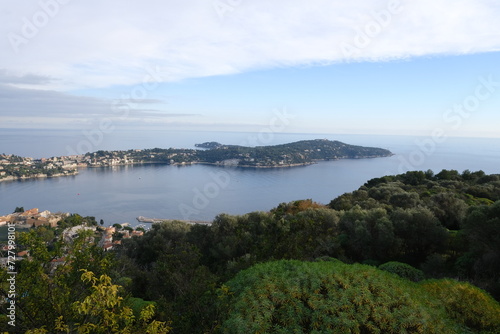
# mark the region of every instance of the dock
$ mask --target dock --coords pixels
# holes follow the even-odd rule
[[[169,219],[149,218],[141,216],[140,216],[136,218],[138,222],[145,223],[150,223],[154,224],[155,223],[164,223],[175,222],[175,221],[193,225],[197,224],[204,225],[210,225],[213,223],[209,221],[188,220],[174,219]]]

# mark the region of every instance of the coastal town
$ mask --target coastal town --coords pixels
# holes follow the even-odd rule
[[[125,151],[100,151],[82,154],[37,159],[4,154],[0,154],[0,181],[17,180],[77,175],[80,168],[108,167],[137,164],[151,164],[155,163],[173,165],[208,164],[223,166],[254,168],[278,168],[308,165],[323,160],[356,159],[392,156],[391,152],[381,148],[365,147],[346,144],[341,142],[322,139],[306,140],[288,144],[269,146],[248,147],[233,145],[225,145],[215,142],[196,144],[197,149],[156,148],[150,149],[133,149]]]
[[[134,229],[126,224],[116,224],[107,227],[97,223],[93,217],[82,217],[76,214],[64,213],[59,212],[53,213],[47,210],[41,211],[37,208],[26,210],[23,208],[16,208],[15,212],[6,215],[0,216],[0,227],[4,226],[8,227],[9,235],[18,232],[25,232],[32,228],[41,228],[45,235],[53,239],[60,235],[65,243],[71,243],[78,235],[81,231],[91,231],[93,237],[86,239],[89,244],[93,244],[105,251],[109,251],[121,245],[122,240],[137,237],[143,237],[145,229],[140,226]],[[30,258],[30,249],[17,249],[15,244],[9,243],[10,239],[3,237],[7,240],[0,241],[0,267],[6,268],[13,258],[17,261],[28,259]],[[65,261],[64,255],[63,257],[52,259],[51,264],[56,267]]]

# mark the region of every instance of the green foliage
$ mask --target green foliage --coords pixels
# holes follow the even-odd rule
[[[468,206],[465,201],[461,199],[456,194],[443,192],[431,196],[430,200],[431,202],[430,207],[434,214],[443,225],[447,228],[455,230],[458,230],[466,215],[467,210]]]
[[[473,272],[475,279],[482,281],[486,280],[488,289],[497,296],[500,296],[500,201],[496,201],[493,205],[487,206],[479,206],[471,208],[463,223],[463,234],[469,243],[473,261],[469,261],[470,265],[467,270]]]
[[[143,309],[148,306],[151,305],[155,306],[155,303],[150,301],[145,301],[144,299],[135,297],[129,297],[125,302],[126,305],[131,308],[135,316],[138,317]]]
[[[87,222],[91,223],[95,221],[95,217],[85,217],[85,218],[78,214],[72,214],[63,219],[58,223],[58,227],[61,229],[67,229],[65,228],[81,225],[86,222]]]
[[[310,199],[305,200],[300,200],[288,203],[282,203],[276,208],[270,211],[278,217],[283,217],[283,216],[292,214],[293,215],[311,208],[319,208],[324,206],[318,203],[314,202]]]
[[[346,253],[350,258],[356,261],[363,261],[369,259],[379,260],[383,261],[393,257],[395,252],[399,247],[400,242],[396,237],[393,224],[388,218],[387,212],[383,209],[362,210],[359,206],[355,206],[350,210],[344,213],[341,218],[339,226],[341,235],[339,237],[340,242]]]
[[[94,272],[99,275],[107,274],[113,262],[109,255],[105,255],[99,248],[89,242],[89,237],[93,232],[82,233],[70,244],[66,244],[61,238],[48,244],[39,234],[39,230],[32,229],[28,232],[19,233],[17,239],[17,246],[29,250],[31,257],[27,260],[17,262],[16,289],[16,333],[22,333],[29,329],[44,328],[50,332],[55,332],[55,324],[57,319],[62,316],[66,319],[74,319],[75,311],[69,306],[75,302],[84,299],[90,292],[80,278],[81,274],[79,270],[84,269]],[[13,330],[5,323],[0,323],[0,330]],[[0,281],[6,282],[6,272],[2,270],[0,274]],[[0,285],[0,294],[5,297],[7,293],[4,287]]]
[[[134,297],[156,301],[159,320],[172,320],[175,330],[182,333],[192,333],[212,326],[212,300],[210,292],[216,284],[216,277],[201,262],[201,255],[198,249],[187,241],[188,231],[196,228],[181,222],[174,222],[170,223],[156,224],[143,237],[123,240],[124,252],[121,256],[121,262],[127,266],[127,273],[132,279],[132,284],[126,288]]]
[[[170,328],[166,323],[153,320],[155,306],[151,304],[146,305],[141,309],[138,317],[135,316],[132,309],[124,304],[123,299],[118,293],[120,287],[111,283],[111,277],[104,275],[97,277],[90,271],[83,270],[81,277],[82,282],[90,284],[89,291],[91,293],[82,300],[75,301],[70,307],[74,310],[72,317],[59,316],[55,321],[53,328],[55,333],[80,333],[84,334],[131,333],[165,334],[169,332]],[[43,327],[36,329],[28,330],[25,334],[36,333],[47,333]]]
[[[324,261],[311,263],[295,261],[278,261],[258,265],[243,271],[223,286],[219,293],[219,304],[225,317],[222,318],[220,332],[227,333],[453,333],[458,328],[433,301],[431,297],[412,283],[400,279],[369,266],[359,265],[348,265],[337,262]]]
[[[441,251],[444,247],[447,241],[448,235],[447,231],[429,209],[422,207],[417,207],[410,209],[396,209],[391,215],[391,220],[394,225],[394,233],[402,240],[402,259],[409,263],[417,264],[422,262],[430,254]]]
[[[439,180],[457,180],[460,178],[460,174],[455,170],[442,170],[442,171],[435,175],[435,178]]]
[[[500,333],[500,304],[485,292],[465,282],[459,282],[448,279],[442,280],[434,280],[423,282],[421,286],[431,294],[440,300],[444,306],[448,315],[453,319],[463,325],[474,330],[490,333]]]
[[[379,266],[378,269],[386,271],[397,275],[400,277],[416,282],[420,281],[424,279],[424,273],[420,270],[413,267],[405,263],[394,261],[390,261]]]

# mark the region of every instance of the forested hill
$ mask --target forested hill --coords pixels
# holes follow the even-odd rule
[[[198,152],[199,157],[202,161],[214,163],[235,159],[234,163],[243,166],[271,166],[308,164],[320,160],[352,159],[359,158],[368,158],[392,156],[392,153],[388,150],[380,148],[358,146],[346,144],[339,141],[332,141],[324,139],[318,139],[314,140],[306,140],[280,145],[249,147],[233,145],[224,145],[212,142],[208,143],[198,144],[197,147],[209,147],[209,150]]]

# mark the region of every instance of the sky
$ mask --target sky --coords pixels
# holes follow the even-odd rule
[[[431,136],[441,133],[451,136],[480,137],[500,137],[500,3],[496,0],[273,0],[150,0],[140,1],[55,0],[21,1],[8,0],[0,2],[0,129],[114,129],[210,131],[258,131],[264,129],[295,133],[368,134],[405,134]]]

